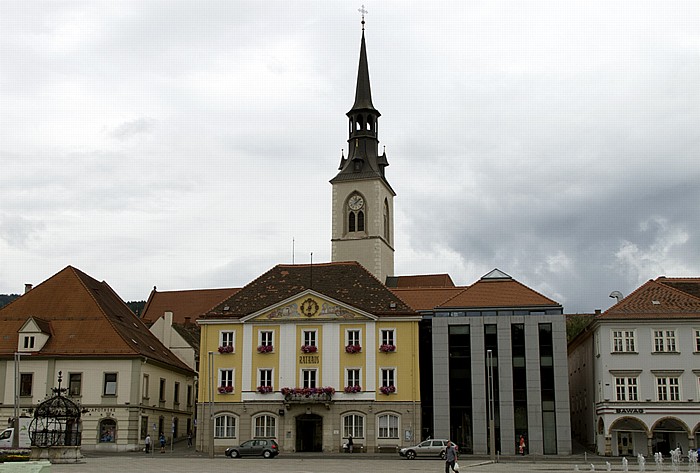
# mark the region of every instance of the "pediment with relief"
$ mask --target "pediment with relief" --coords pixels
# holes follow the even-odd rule
[[[293,299],[285,301],[271,308],[266,309],[252,316],[249,320],[264,321],[286,320],[291,321],[310,321],[356,320],[372,318],[370,315],[358,310],[354,310],[350,307],[336,301],[322,297],[314,293],[307,292]]]

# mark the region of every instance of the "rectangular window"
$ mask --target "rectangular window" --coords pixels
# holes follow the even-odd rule
[[[638,401],[638,377],[615,377],[616,397],[616,401]]]
[[[117,393],[117,373],[105,373],[104,377],[103,396],[115,396]]]
[[[619,330],[612,330],[612,351],[613,353],[636,352],[635,335],[634,330],[629,331]]]
[[[236,438],[236,417],[229,415],[222,415],[215,418],[215,438]]]
[[[659,377],[656,379],[657,389],[657,401],[680,401],[680,385],[678,377]]]
[[[350,387],[361,386],[360,369],[356,368],[350,368],[346,370],[346,386]]]
[[[24,348],[27,349],[33,349],[35,344],[35,337],[33,336],[24,336],[23,343]]]
[[[235,333],[234,331],[220,331],[220,339],[219,343],[221,347],[234,347]]]
[[[20,396],[32,396],[33,373],[20,373]]]
[[[700,329],[696,329],[695,331],[694,329],[695,341],[695,352],[700,352]]]
[[[676,343],[675,330],[653,330],[654,340],[654,352],[676,352]]]
[[[160,402],[164,402],[165,400],[166,380],[162,378],[160,379],[159,388],[159,400]]]
[[[189,385],[187,387],[187,405],[188,407],[192,406],[192,387],[193,386]]]
[[[172,401],[176,404],[179,404],[180,400],[179,401],[180,393],[180,384],[179,382],[175,382],[174,385],[174,401]]]
[[[355,439],[364,438],[364,419],[362,416],[354,414],[344,416],[343,421],[343,437],[347,439],[350,435]]]
[[[148,399],[149,397],[149,377],[148,373],[143,375],[142,390],[142,398],[144,399]]]
[[[274,438],[276,433],[276,425],[275,418],[269,415],[262,415],[255,418],[255,438]]]
[[[69,373],[69,396],[77,397],[81,395],[82,379],[82,373]]]
[[[354,330],[347,330],[346,335],[346,346],[348,346],[353,345],[353,346],[357,345],[357,346],[361,345],[361,334],[360,330],[356,330],[352,329]]]
[[[317,387],[316,382],[317,384],[316,374],[317,376],[317,369],[302,369],[302,387],[307,388],[313,388]]]
[[[378,416],[378,438],[398,438],[398,416],[390,414]]]
[[[219,387],[234,387],[234,369],[219,369]]]
[[[391,368],[381,368],[382,387],[395,386],[395,369]]]
[[[395,340],[395,333],[394,329],[382,329],[380,332],[380,336],[381,344],[384,345],[390,345],[394,346],[396,345]]]
[[[317,346],[317,332],[314,330],[304,330],[303,333],[303,344],[307,346]]]
[[[271,369],[266,368],[264,369],[260,369],[259,372],[260,383],[259,386],[263,386],[272,387],[273,385],[272,378],[273,374],[273,370]]]
[[[260,331],[260,345],[263,346],[273,346],[273,336],[274,332],[272,331]]]

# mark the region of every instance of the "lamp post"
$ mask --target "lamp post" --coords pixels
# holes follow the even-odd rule
[[[20,360],[21,354],[15,351],[14,356],[14,413],[13,424],[14,432],[12,448],[19,448],[19,416],[20,382]]]
[[[214,429],[213,406],[213,362],[213,351],[208,351],[209,377],[209,430],[209,457],[212,458],[214,457]]]
[[[487,352],[487,366],[488,382],[489,426],[489,443],[490,457],[493,462],[495,459],[495,432],[494,409],[494,397],[493,374],[493,355],[492,350],[488,349]]]

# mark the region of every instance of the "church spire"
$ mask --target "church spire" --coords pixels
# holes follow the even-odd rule
[[[372,103],[371,94],[371,89],[369,76],[368,63],[366,53],[366,48],[364,32],[364,18],[363,21],[363,29],[361,43],[360,55],[357,78],[355,100],[351,112],[362,110],[371,110],[377,112]]]

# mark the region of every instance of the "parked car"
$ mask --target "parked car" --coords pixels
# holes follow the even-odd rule
[[[225,455],[232,458],[237,458],[241,456],[261,456],[264,458],[273,458],[279,454],[279,448],[277,442],[271,439],[255,439],[246,441],[239,445],[226,448]]]
[[[415,446],[403,448],[399,450],[399,455],[408,459],[411,460],[417,457],[431,457],[445,459],[445,451],[448,440],[446,439],[428,439]],[[457,446],[452,442],[455,447]]]

